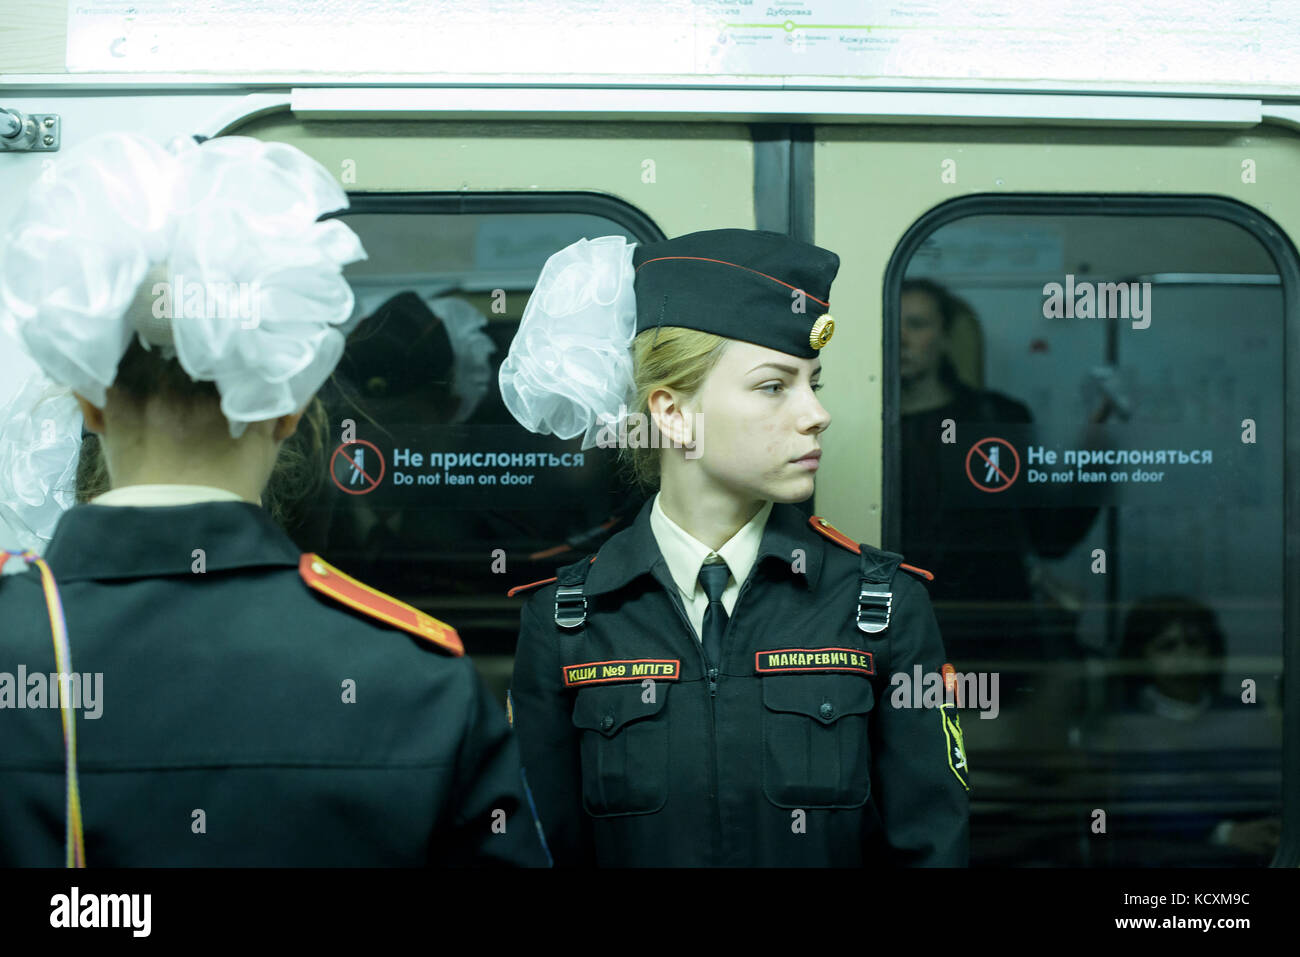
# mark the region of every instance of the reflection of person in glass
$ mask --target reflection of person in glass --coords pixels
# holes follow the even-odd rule
[[[1213,721],[1215,710],[1248,707],[1237,698],[1220,692],[1226,643],[1213,609],[1183,596],[1154,596],[1135,603],[1126,616],[1119,659],[1126,667],[1118,682],[1121,709],[1136,710],[1180,722]],[[1217,820],[1208,831],[1206,825],[1189,829],[1193,839],[1205,840],[1256,857],[1272,855],[1281,837],[1281,817],[1272,816],[1249,821]],[[1162,759],[1158,753],[1151,756],[1152,767],[1158,768]],[[1153,750],[1160,748],[1160,741],[1153,741]]]
[[[950,353],[955,322],[968,307],[937,283],[920,278],[903,282],[900,305],[900,359],[901,550],[910,558],[936,574],[931,590],[945,640],[953,656],[989,654],[997,650],[990,640],[1043,637],[1030,608],[1034,591],[1032,556],[1060,558],[1089,531],[1097,508],[1040,508],[956,507],[945,503],[941,476],[943,420],[954,419],[960,431],[964,423],[1033,423],[1028,406],[1000,392],[972,387],[959,378]],[[1048,656],[1068,651],[1064,645],[1038,649]],[[1016,655],[1025,650],[1019,646],[1005,650]]]
[[[794,505],[809,498],[830,417],[819,401],[820,355],[834,328],[826,310],[838,256],[776,233],[728,229],[695,233],[633,249],[616,236],[575,244],[548,260],[502,370],[502,395],[523,425],[565,437],[616,430],[629,405],[643,434],[647,415],[667,444],[630,449],[638,477],[660,486],[630,526],[547,581],[532,583],[522,622],[510,699],[526,772],[557,866],[966,865],[968,857],[968,800],[960,722],[950,708],[894,706],[889,676],[918,670],[937,677],[946,660],[924,586],[888,554],[852,542]],[[893,600],[861,598],[867,580],[879,580]]]
[[[1219,692],[1226,642],[1212,610],[1198,602],[1178,596],[1160,596],[1145,599],[1135,604],[1126,615],[1120,659],[1136,666],[1122,681],[1122,706],[1181,720],[1199,718],[1211,707],[1230,707],[1239,702]]]
[[[381,446],[410,444],[411,438],[400,438],[409,426],[445,425],[461,421],[458,410],[468,405],[455,386],[459,364],[448,324],[417,292],[406,290],[389,298],[352,334],[340,364],[330,410],[331,422],[353,417]],[[369,569],[378,559],[412,555],[412,551],[436,542],[468,539],[456,516],[419,508],[398,509],[375,503],[367,496],[353,497],[341,514],[334,515],[339,496],[330,494],[323,499],[331,508],[330,543],[342,553],[354,552],[356,560]],[[351,448],[354,465],[343,473],[349,487],[366,480],[376,467],[365,462],[366,448]],[[492,343],[479,332],[486,350],[476,350],[482,369],[473,377],[486,383]],[[463,300],[448,297],[442,300],[475,315],[486,325],[486,319]],[[441,580],[429,584],[441,591],[453,586]],[[471,409],[487,390],[482,388],[470,404]]]
[[[384,300],[350,338],[328,397],[329,421],[355,420],[359,436],[376,442],[381,457],[389,449],[423,450],[426,459],[473,453],[481,478],[507,478],[494,463],[499,451],[519,451],[520,429],[496,393],[497,370],[516,322],[503,315],[493,322],[463,294],[426,295],[408,288]],[[329,481],[312,504],[311,516],[329,515],[327,547],[350,571],[383,581],[388,588],[418,604],[428,593],[467,595],[497,594],[499,578],[490,564],[476,561],[476,543],[487,541],[511,554],[511,567],[518,568],[530,552],[575,538],[607,516],[612,483],[592,468],[546,469],[547,486],[435,487],[389,491],[396,468],[392,460],[380,494],[339,494]],[[352,491],[365,480],[360,472],[371,468],[365,447],[353,447],[355,468],[339,463],[340,481]],[[513,642],[513,627],[501,626],[501,639]],[[458,278],[473,286],[472,274]],[[431,478],[444,478],[433,465]]]

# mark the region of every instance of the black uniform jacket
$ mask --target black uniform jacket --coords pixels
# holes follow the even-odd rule
[[[893,706],[890,679],[895,673],[939,673],[946,659],[925,588],[904,571],[894,574],[892,619],[886,631],[870,636],[856,628],[861,563],[858,554],[819,535],[795,506],[777,503],[770,513],[756,561],[729,618],[719,673],[713,682],[650,526],[650,500],[630,527],[609,539],[588,567],[586,622],[571,631],[555,624],[555,583],[535,591],[524,606],[512,688],[513,720],[532,794],[556,865],[860,865],[873,864],[965,866],[968,862],[968,800],[959,724],[951,710]]]
[[[237,501],[170,507],[78,506],[64,515],[45,555],[63,598],[73,672],[103,675],[99,717],[78,711],[76,728],[87,865],[93,866],[547,864],[523,785],[514,737],[469,661],[315,593],[299,577],[299,550],[259,507]],[[0,864],[58,866],[64,861],[65,781],[59,709],[0,708]],[[0,577],[0,672],[55,672],[51,627],[37,570]],[[196,549],[201,549],[207,569],[196,573]]]

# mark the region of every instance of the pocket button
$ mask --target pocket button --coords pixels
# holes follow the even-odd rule
[[[834,707],[828,700],[820,706],[820,714],[823,719],[829,721],[834,714]]]
[[[607,731],[613,727],[614,722],[614,718],[612,714],[606,714],[601,721],[602,730]]]

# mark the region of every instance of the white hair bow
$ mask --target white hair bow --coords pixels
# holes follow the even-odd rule
[[[38,370],[34,371],[0,409],[0,524],[7,528],[19,547],[41,553],[52,537],[59,518],[75,501],[77,468],[81,442],[81,414],[71,394],[53,383]]]
[[[353,294],[341,271],[344,265],[367,257],[356,234],[339,220],[317,222],[321,214],[348,206],[346,194],[321,165],[294,147],[245,137],[218,137],[199,145],[179,137],[166,148],[137,134],[107,132],[71,150],[33,187],[0,249],[0,308],[34,359],[52,379],[102,407],[132,335],[175,356],[191,379],[215,382],[232,436],[239,437],[248,423],[299,411],[323,383],[342,355],[345,336],[339,327],[353,315]],[[152,296],[152,317],[134,327],[126,314],[137,294]],[[140,289],[150,265],[166,263],[168,280],[161,289]]]
[[[631,404],[632,372],[631,344],[636,332],[635,272],[632,262],[635,245],[621,236],[609,236],[580,240],[552,255],[545,264],[498,376],[503,401],[516,420],[533,432],[553,434],[564,440],[583,434],[582,449],[594,447],[600,427],[616,421],[621,411]]]

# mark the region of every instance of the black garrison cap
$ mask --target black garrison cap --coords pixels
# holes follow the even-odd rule
[[[441,322],[421,297],[413,291],[405,291],[390,298],[359,326],[348,343],[339,369],[351,378],[364,396],[372,398],[394,397],[408,394],[433,382],[447,382],[451,374],[453,355],[449,337]]]
[[[632,263],[636,269],[637,333],[659,326],[679,326],[750,342],[803,358],[813,358],[831,337],[834,322],[828,314],[830,286],[839,268],[839,257],[834,253],[775,232],[737,229],[719,229],[691,233],[661,242],[636,246]]]

